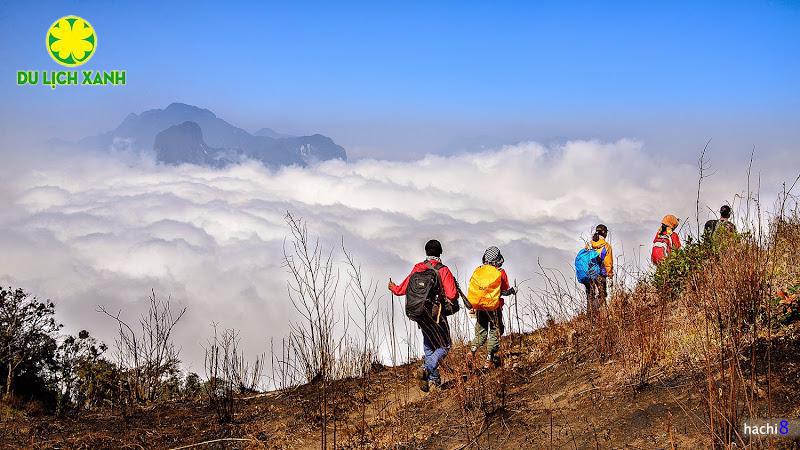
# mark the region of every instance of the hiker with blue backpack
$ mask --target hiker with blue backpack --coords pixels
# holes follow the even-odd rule
[[[441,378],[438,367],[450,350],[451,340],[447,317],[459,311],[457,300],[459,295],[455,279],[449,268],[441,262],[442,246],[438,240],[430,240],[425,245],[426,259],[414,266],[411,272],[399,286],[389,279],[388,288],[393,294],[399,296],[406,295],[406,316],[416,323],[421,330],[425,357],[418,374],[420,390],[428,392],[431,384],[437,388],[441,386]]]
[[[516,294],[516,288],[510,286],[507,274],[501,267],[505,261],[498,247],[492,246],[485,251],[482,260],[482,265],[475,269],[469,283],[468,302],[475,314],[476,321],[475,328],[475,336],[471,344],[470,352],[467,356],[467,366],[471,369],[474,362],[474,356],[478,349],[485,343],[487,344],[487,360],[484,366],[484,370],[500,367],[502,362],[497,354],[500,347],[500,338],[504,332],[502,312],[504,301],[502,297]]]
[[[585,287],[587,295],[587,313],[590,318],[594,318],[601,305],[605,304],[607,293],[607,278],[613,278],[613,260],[612,247],[606,240],[608,233],[608,228],[603,224],[598,224],[591,240],[576,256],[575,263],[576,277]]]

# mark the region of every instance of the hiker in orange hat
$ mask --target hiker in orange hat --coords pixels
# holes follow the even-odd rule
[[[681,248],[681,243],[678,234],[675,230],[678,226],[679,220],[675,215],[665,215],[661,222],[661,225],[654,238],[651,254],[651,260],[654,265],[658,265],[674,250]]]

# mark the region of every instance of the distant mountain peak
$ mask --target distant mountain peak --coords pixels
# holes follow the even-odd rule
[[[292,136],[276,132],[269,128],[264,128],[253,134],[233,125],[218,117],[210,110],[175,101],[163,109],[151,109],[138,114],[130,113],[115,130],[79,141],[81,145],[103,149],[113,148],[116,142],[129,142],[131,148],[143,150],[155,150],[159,161],[168,164],[189,163],[203,165],[219,166],[240,161],[243,157],[257,160],[268,166],[305,165],[320,161],[347,158],[345,150],[328,137],[318,134],[307,136]]]
[[[297,137],[289,134],[281,133],[276,131],[271,128],[266,127],[260,129],[253,134],[256,136],[260,136],[267,137],[275,139],[287,138],[292,137]]]
[[[234,159],[237,155],[227,153],[222,149],[215,149],[210,147],[204,142],[202,130],[196,122],[188,121],[172,126],[160,132],[155,136],[154,149],[157,161],[162,163],[175,165],[187,163],[205,166],[220,167]]]
[[[207,109],[184,103],[178,102],[172,102],[163,110],[168,112],[179,113],[206,114],[215,117],[217,116],[211,111]]]
[[[202,131],[200,127],[196,122],[190,121],[186,121],[182,123],[169,128],[171,129],[175,129],[183,131],[194,135],[200,139],[202,139]]]

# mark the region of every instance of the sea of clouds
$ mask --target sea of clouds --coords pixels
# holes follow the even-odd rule
[[[287,298],[288,274],[281,261],[288,228],[284,219],[287,211],[305,220],[311,234],[319,236],[325,246],[336,249],[343,242],[378,284],[382,311],[391,300],[384,287],[389,276],[398,281],[407,275],[410,266],[424,257],[423,246],[428,239],[438,238],[444,245],[444,260],[464,284],[489,244],[501,247],[511,279],[527,280],[526,288],[537,288],[539,264],[561,270],[570,279],[573,256],[598,222],[607,224],[618,261],[633,269],[647,267],[651,240],[662,216],[670,212],[685,220],[682,236],[696,227],[697,166],[691,162],[675,162],[667,155],[651,155],[640,141],[623,140],[615,142],[575,141],[550,149],[531,142],[484,152],[400,162],[364,159],[352,162],[332,161],[305,168],[291,167],[273,171],[253,162],[217,170],[188,165],[176,167],[157,165],[146,156],[126,154],[81,155],[59,154],[43,158],[16,154],[0,180],[0,284],[23,287],[39,297],[53,299],[67,332],[86,329],[107,342],[113,342],[114,324],[96,311],[100,304],[131,319],[141,312],[150,290],[189,308],[175,335],[188,370],[202,371],[203,348],[213,324],[241,330],[244,347],[251,354],[268,351],[270,337],[279,340],[289,332],[289,323],[299,318]],[[712,209],[746,194],[748,160],[732,161],[723,157],[703,186],[701,220],[710,218]],[[781,182],[795,177],[800,158],[795,155],[775,156],[758,172],[764,199],[779,188]]]

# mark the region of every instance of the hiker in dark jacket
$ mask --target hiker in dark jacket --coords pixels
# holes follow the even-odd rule
[[[720,218],[707,221],[704,226],[704,236],[707,238],[712,238],[721,232],[724,233],[733,234],[737,232],[736,227],[733,221],[733,216],[731,207],[727,205],[723,205],[720,209]]]
[[[389,290],[395,295],[402,296],[407,294],[409,283],[413,275],[433,269],[438,273],[439,287],[436,294],[436,299],[431,303],[431,308],[422,320],[416,321],[422,333],[425,358],[419,374],[420,388],[423,392],[428,392],[430,383],[439,388],[442,382],[438,368],[441,362],[448,353],[451,346],[450,332],[446,316],[441,311],[443,301],[455,302],[458,297],[458,290],[453,275],[447,266],[443,265],[441,261],[442,247],[440,242],[436,240],[430,240],[425,244],[426,260],[415,265],[410,273],[401,284],[397,285],[390,280],[388,286]]]

